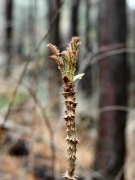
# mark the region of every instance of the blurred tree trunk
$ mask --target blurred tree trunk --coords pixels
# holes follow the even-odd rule
[[[86,41],[85,39],[86,46],[86,50],[88,51],[91,51],[91,47],[89,35],[90,33],[90,18],[89,17],[91,5],[90,7],[90,0],[85,0],[86,2],[86,11],[85,16],[86,22],[85,33],[85,37]]]
[[[59,73],[57,65],[54,61],[54,59],[49,58],[48,64],[49,72],[49,80],[48,78],[49,86],[49,99],[52,100],[56,101],[56,102],[53,107],[53,112],[55,112],[59,114],[59,99],[56,100],[57,97],[58,99],[58,90],[60,86],[61,81],[60,72]],[[54,26],[53,27],[50,33],[49,38],[49,42],[55,45],[59,48],[60,46],[60,37],[59,20],[59,14],[58,16]],[[52,1],[48,1],[49,9],[49,21],[50,23],[52,19],[55,14],[60,6],[61,0],[50,0]],[[49,55],[52,55],[52,53],[50,52],[51,54]]]
[[[5,50],[7,59],[6,60],[6,66],[5,73],[5,77],[8,77],[10,75],[11,71],[11,64],[12,48],[12,39],[13,23],[13,0],[6,0],[5,7],[5,13],[6,23],[5,38]]]
[[[71,24],[70,28],[71,26],[70,35],[70,40],[72,36],[77,36],[78,34],[78,12],[80,0],[75,0],[73,1],[71,0]]]
[[[133,29],[134,33],[133,34],[134,46],[132,47],[135,47],[135,21],[133,21]],[[133,11],[133,16],[135,20],[135,8]]]
[[[31,49],[32,49],[36,46],[35,41],[36,38],[35,33],[35,18],[34,9],[35,11],[34,7],[34,3],[33,2],[35,1],[31,0],[33,1],[29,0],[29,13],[28,17],[29,25],[29,47],[30,45],[29,49],[31,53]]]
[[[90,35],[90,19],[89,17],[91,5],[90,7],[90,0],[85,0],[86,4],[85,2],[86,9],[85,16],[85,48],[86,56],[87,56],[89,52],[90,54],[90,50],[92,54],[92,49],[91,47],[89,33]],[[81,81],[81,86],[82,90],[84,93],[84,94],[86,97],[91,95],[92,91],[92,71],[91,66],[89,66],[85,69],[84,74],[85,72],[85,79],[84,77]]]
[[[108,180],[112,180],[120,171],[120,177],[117,179],[124,179],[124,175],[123,168],[125,157],[125,137],[126,115],[126,111],[112,111],[108,111],[100,113],[99,117],[98,132],[98,136],[96,150],[96,155],[95,166],[96,170],[100,171]],[[110,56],[101,60],[99,64],[100,72],[100,103],[99,107],[102,108],[108,106],[127,106],[127,93],[128,71],[128,67],[126,59],[126,54],[124,53],[122,54]],[[112,45],[118,43],[123,43],[123,47],[127,46],[126,45],[126,4],[125,0],[100,0],[99,5],[100,3],[99,22],[99,46],[103,46]]]
[[[132,32],[133,42],[133,46],[135,49],[135,8],[133,11],[133,16],[132,21],[131,24],[132,22],[131,28],[132,26]],[[135,54],[133,54],[133,59],[134,65],[133,65],[135,68]],[[135,71],[133,69],[132,73],[133,71],[133,77],[135,80]]]

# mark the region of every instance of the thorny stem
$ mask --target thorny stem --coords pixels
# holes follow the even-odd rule
[[[76,178],[76,176],[74,174],[75,169],[76,151],[76,146],[79,141],[78,140],[76,137],[76,132],[75,119],[75,115],[76,117],[75,111],[77,104],[75,101],[75,93],[74,88],[70,80],[65,76],[63,78],[64,85],[63,88],[64,90],[63,95],[65,99],[65,101],[66,109],[64,118],[67,129],[67,135],[66,140],[68,144],[67,153],[68,151],[67,160],[67,170],[66,174],[64,174],[65,179],[67,180],[72,179],[70,180],[75,180]]]
[[[76,116],[75,111],[77,104],[75,101],[76,100],[75,95],[76,93],[74,89],[74,78],[75,68],[77,60],[79,49],[80,42],[80,38],[78,37],[73,37],[66,50],[61,53],[59,51],[54,45],[50,44],[48,44],[48,45],[54,54],[53,56],[50,56],[55,59],[58,64],[58,68],[60,69],[62,76],[63,82],[63,86],[64,92],[62,93],[65,99],[64,101],[66,106],[66,109],[64,118],[67,129],[67,135],[66,140],[68,144],[67,153],[67,168],[66,173],[62,176],[67,180],[76,180],[76,176],[77,177],[74,173],[76,164],[75,165],[76,157],[76,150],[77,152],[76,146],[79,141],[78,140],[76,137],[76,127],[75,118]],[[61,54],[62,56],[62,57],[60,56]]]

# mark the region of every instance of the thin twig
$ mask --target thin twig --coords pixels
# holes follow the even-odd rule
[[[135,53],[135,48],[120,48],[122,49],[118,49],[105,52],[97,56],[92,58],[88,65],[90,66],[91,65],[109,56],[111,56],[123,53]]]
[[[27,85],[23,82],[23,85],[28,91],[37,105],[41,111],[42,113],[42,115],[45,121],[47,127],[50,135],[52,136],[53,132],[52,128],[50,124],[49,119],[45,111],[45,108],[44,108],[39,100],[36,95],[32,88]]]
[[[37,105],[35,102],[33,110],[34,127],[34,131],[32,131],[31,138],[30,148],[29,159],[29,168],[31,171],[32,172],[33,172],[34,162],[34,132],[37,126]],[[39,74],[40,68],[39,70],[38,58],[37,58],[34,63],[35,67],[34,71],[33,84],[32,82],[33,88],[33,90],[36,95],[38,91],[38,86]],[[36,46],[37,44],[37,8],[38,10],[37,6],[38,8],[37,4],[37,0],[34,0],[34,25],[32,37],[33,41],[33,45]]]
[[[42,113],[42,115],[46,124],[50,137],[50,146],[52,154],[52,171],[53,179],[55,179],[54,173],[55,169],[54,162],[55,164],[56,158],[55,154],[56,152],[54,142],[54,133],[49,121],[49,119],[46,113],[45,109],[42,105],[40,101],[38,99],[35,93],[32,88],[27,86],[27,85],[23,83],[23,84],[27,89],[30,94],[34,100],[37,106],[38,106]]]
[[[124,163],[115,177],[114,180],[121,180],[121,178],[123,174],[124,165]]]
[[[102,113],[108,111],[113,111],[117,110],[118,112],[118,110],[123,111],[131,112],[131,113],[135,113],[134,110],[135,112],[135,109],[133,108],[127,107],[129,106],[123,106],[115,105],[113,106],[107,106],[97,109],[97,113]]]
[[[86,68],[93,65],[94,64],[105,58],[109,56],[111,56],[124,53],[134,53],[135,55],[135,48],[120,48],[122,49],[118,49],[106,51],[104,53],[100,54],[99,55],[100,51],[98,51],[95,53],[92,52],[88,53],[86,57],[80,65],[79,67],[80,67],[77,73],[78,74],[83,73]],[[77,81],[76,83],[76,87],[77,89],[80,81]]]

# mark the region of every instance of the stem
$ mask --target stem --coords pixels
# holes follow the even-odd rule
[[[75,101],[75,95],[74,86],[73,86],[71,81],[69,80],[67,76],[64,76],[63,79],[64,84],[63,88],[64,90],[63,95],[65,99],[65,102],[64,100],[66,107],[65,116],[64,118],[67,129],[67,135],[66,140],[68,144],[67,153],[68,151],[67,160],[67,171],[64,175],[65,179],[68,180],[75,180],[76,178],[76,176],[74,174],[75,169],[76,153],[77,149],[76,148],[77,143],[79,142],[77,138],[76,137],[76,133],[75,116],[76,116],[75,111],[77,104]]]
[[[74,78],[75,68],[77,60],[79,49],[79,45],[81,44],[80,39],[80,37],[73,37],[70,42],[66,50],[60,53],[59,49],[57,49],[57,47],[49,43],[47,46],[51,49],[54,55],[50,56],[55,59],[61,72],[63,81],[63,88],[64,90],[63,95],[65,99],[64,101],[66,106],[66,109],[64,118],[67,129],[67,135],[66,140],[68,144],[67,152],[67,170],[65,174],[62,176],[67,180],[76,180],[76,176],[74,174],[76,163],[75,165],[76,157],[76,150],[77,152],[76,146],[79,141],[78,140],[76,137],[76,133],[75,118],[76,116],[75,111],[77,104],[75,101],[76,98],[75,97],[76,92],[74,90]],[[77,74],[78,78],[80,78],[79,74],[78,76]]]

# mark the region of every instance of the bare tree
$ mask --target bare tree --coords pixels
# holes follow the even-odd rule
[[[78,13],[80,0],[73,0],[75,1],[71,1],[71,24],[70,29],[71,27],[70,32],[70,36],[72,37],[73,36],[77,36],[78,34]]]
[[[13,0],[6,0],[5,5],[5,10],[6,24],[5,37],[5,41],[6,57],[7,57],[6,62],[5,77],[8,77],[10,75],[11,71],[11,64],[12,48],[12,39],[13,23]]]
[[[60,85],[60,74],[57,69],[58,69],[57,65],[54,62],[50,57],[48,61],[49,75],[49,99],[52,100],[56,98],[57,97],[59,96],[55,95],[58,93],[58,89]],[[58,47],[60,46],[60,38],[59,21],[59,14],[57,18],[57,19],[50,33],[49,38],[49,42],[50,42]],[[59,8],[61,3],[61,0],[50,0],[52,1],[48,1],[49,11],[49,21],[50,23],[52,19],[55,14]],[[56,103],[53,108],[54,111],[57,115],[59,112],[59,103]],[[59,102],[59,101],[60,100],[56,101]]]
[[[86,25],[85,30],[85,37],[86,41],[85,42],[87,51],[91,50],[90,43],[89,33],[90,31],[90,20],[89,16],[91,7],[90,0],[85,0],[86,2],[86,9],[85,18],[86,22],[85,27]]]
[[[99,118],[98,129],[98,136],[96,150],[96,155],[95,166],[96,170],[100,171],[103,175],[107,177],[108,180],[113,180],[117,173],[121,172],[119,179],[124,179],[123,167],[125,159],[125,135],[126,115],[126,111],[108,111],[100,114]],[[100,102],[99,107],[101,108],[107,106],[117,105],[122,106],[127,106],[127,91],[128,73],[128,69],[126,57],[126,53],[122,53],[124,54],[115,55],[105,58],[99,63],[100,77]],[[99,46],[106,46],[113,45],[117,43],[122,43],[124,48],[126,45],[126,4],[125,0],[100,0],[99,5],[100,5],[99,20]]]
[[[85,16],[85,49],[86,55],[87,57],[88,53],[90,53],[90,50],[92,54],[92,49],[89,35],[90,33],[90,17],[89,17],[91,9],[91,4],[90,0],[85,0],[85,9],[86,7]],[[81,87],[84,95],[85,94],[86,96],[90,96],[92,92],[92,70],[91,66],[89,66],[85,69],[84,74],[85,72],[85,78],[83,78],[81,82]]]

